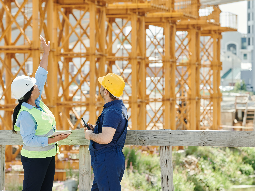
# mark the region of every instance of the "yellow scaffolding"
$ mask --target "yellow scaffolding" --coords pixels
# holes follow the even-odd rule
[[[57,123],[57,129],[75,129],[82,126],[81,117],[93,124],[103,108],[103,100],[98,96],[99,86],[97,78],[109,72],[115,72],[124,78],[126,85],[124,93],[122,98],[128,109],[129,121],[129,128],[133,130],[156,129],[190,129],[194,130],[205,129],[220,129],[220,110],[221,94],[219,89],[221,64],[220,59],[220,49],[221,33],[227,31],[236,31],[237,25],[237,16],[229,13],[221,13],[218,6],[202,7],[199,0],[121,0],[100,1],[88,0],[34,0],[14,1],[0,0],[0,54],[0,130],[12,130],[12,113],[16,103],[11,97],[11,82],[17,76],[22,74],[33,76],[39,64],[41,51],[39,39],[39,35],[45,36],[46,40],[51,42],[51,49],[49,57],[49,69],[47,85],[42,98],[55,115]],[[20,146],[13,155],[11,146],[6,146],[6,162],[14,161],[20,150]],[[71,147],[64,147],[60,147],[66,158]]]

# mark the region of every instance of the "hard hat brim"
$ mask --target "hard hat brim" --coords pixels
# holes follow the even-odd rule
[[[36,83],[36,79],[33,77],[31,77],[31,78],[33,85],[33,87]]]
[[[104,75],[103,77],[99,77],[98,79],[99,83],[103,86],[102,81],[103,83]]]

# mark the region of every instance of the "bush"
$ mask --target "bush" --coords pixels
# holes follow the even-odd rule
[[[235,85],[234,90],[236,91],[240,91],[241,90],[246,91],[247,90],[246,85],[244,81],[240,82],[237,82]]]
[[[188,149],[185,149],[186,156],[191,155],[192,155],[197,152],[198,148],[199,147],[194,146],[190,146],[188,147],[186,148]]]
[[[159,157],[156,155],[150,155],[142,154],[140,150],[132,148],[126,147],[124,147],[123,152],[127,164],[127,168],[126,170],[123,178],[124,182],[123,184],[127,186],[131,187],[136,190],[138,189],[145,190],[160,190],[161,188],[161,173],[159,161]]]
[[[174,190],[177,191],[193,191],[195,186],[193,182],[189,180],[187,180],[187,175],[184,170],[184,172],[179,172],[176,170],[175,169],[173,178],[174,186]]]
[[[252,175],[254,171],[251,165],[247,164],[242,164],[239,168],[240,172],[243,174],[248,175],[246,176]]]
[[[242,152],[243,159],[242,157],[244,164],[249,164],[253,169],[254,171],[255,169],[255,148],[245,147],[241,148],[240,147],[240,151]]]
[[[133,149],[132,147],[132,149],[128,147],[124,147],[123,151],[124,157],[125,155],[125,160],[127,160],[127,168],[129,168],[132,163],[132,167],[133,166],[137,167],[137,163],[136,165],[138,157],[140,157],[140,153],[137,153],[140,151],[137,149]]]
[[[175,191],[220,191],[229,190],[232,185],[249,185],[253,184],[253,179],[248,176],[253,175],[255,164],[255,148],[233,148],[211,147],[186,147],[185,153],[173,152],[173,160],[174,174],[173,178]],[[127,167],[123,178],[122,185],[129,190],[150,190],[154,191],[161,190],[161,173],[159,156],[155,155],[147,155],[140,152],[138,149],[124,148],[124,153],[126,157]],[[128,164],[132,161],[132,165]]]

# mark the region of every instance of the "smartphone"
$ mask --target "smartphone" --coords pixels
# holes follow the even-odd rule
[[[85,128],[86,126],[88,130],[91,130],[90,126],[87,124],[83,118],[81,118],[83,121]]]

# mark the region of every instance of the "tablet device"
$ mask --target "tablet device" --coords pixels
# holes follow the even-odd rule
[[[49,137],[54,137],[61,134],[68,134],[73,132],[70,130],[59,130],[55,132]]]

